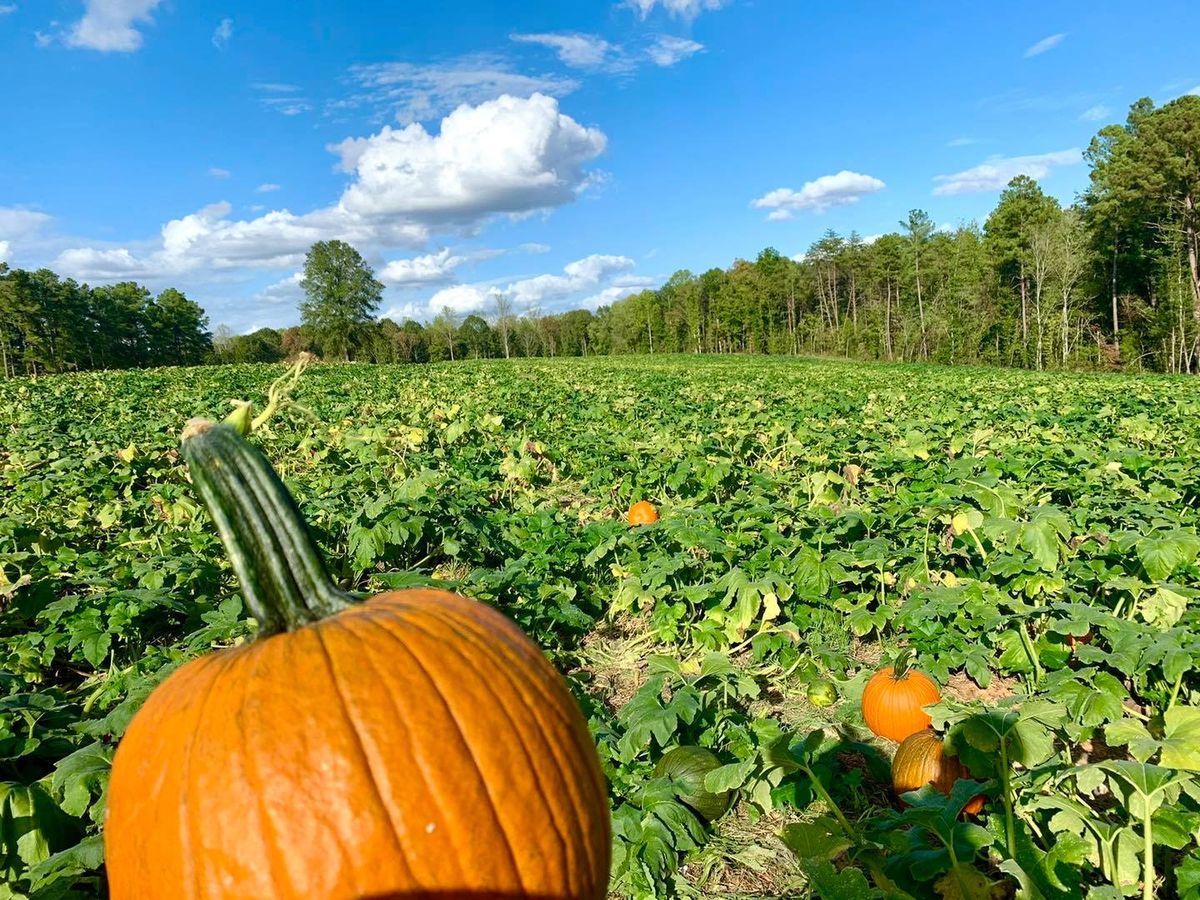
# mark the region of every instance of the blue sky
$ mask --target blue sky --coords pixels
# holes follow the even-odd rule
[[[507,291],[522,309],[550,311],[609,302],[686,268],[699,271],[772,247],[799,254],[828,228],[869,236],[890,230],[914,206],[946,225],[986,217],[1007,178],[1025,171],[1066,202],[1087,184],[1080,153],[1100,125],[1122,120],[1129,103],[1144,95],[1161,102],[1200,89],[1200,59],[1194,49],[1200,10],[1197,3],[904,3],[812,4],[786,0],[648,0],[524,3],[388,0],[0,0],[0,73],[8,90],[0,150],[0,258],[26,269],[44,265],[92,284],[135,279],[155,288],[178,286],[235,331],[296,323],[302,253],[313,240],[338,237],[355,243],[388,286],[381,312],[427,319],[433,309],[488,312],[495,290]]]

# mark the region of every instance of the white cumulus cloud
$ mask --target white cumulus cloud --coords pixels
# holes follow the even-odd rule
[[[935,176],[934,180],[937,184],[933,195],[944,196],[1002,190],[1016,175],[1026,175],[1035,179],[1041,179],[1047,176],[1053,168],[1078,164],[1082,159],[1081,151],[1077,148],[1041,154],[1011,157],[994,157],[975,167],[956,173]]]
[[[85,15],[73,25],[64,37],[64,41],[68,46],[92,49],[104,52],[134,52],[142,45],[143,35],[134,25],[151,22],[151,14],[162,0],[85,0]]]
[[[751,204],[754,208],[771,210],[767,219],[779,221],[792,218],[795,212],[808,209],[821,213],[835,207],[855,203],[862,197],[884,190],[886,186],[883,181],[875,177],[847,170],[834,174],[826,175],[805,183],[799,191],[788,188],[778,188],[755,200]]]
[[[11,248],[9,240],[0,240],[0,263],[6,263],[10,257]]]
[[[156,280],[194,272],[199,279],[263,270],[296,269],[312,242],[342,239],[367,252],[381,253],[398,248],[422,249],[434,232],[472,233],[496,215],[520,216],[572,202],[594,179],[584,166],[603,151],[607,139],[598,129],[586,128],[561,112],[555,99],[536,94],[528,99],[505,97],[454,111],[433,134],[418,124],[345,141],[331,149],[353,177],[338,201],[302,214],[279,208],[248,219],[234,218],[229,202],[215,203],[166,223],[156,238],[123,243],[78,243],[60,252],[56,267],[71,277],[96,279],[135,277]],[[0,239],[7,224],[27,229],[50,219],[44,213],[0,208]],[[495,251],[479,251],[470,258],[481,258]]]
[[[405,259],[399,259],[388,262],[379,274],[379,279],[389,286],[404,289],[421,287],[445,283],[451,280],[457,267],[468,261],[468,257],[452,253],[449,249],[444,248],[436,252]]]
[[[230,18],[223,18],[214,31],[211,39],[214,46],[219,49],[223,49],[227,46],[233,35],[233,20]]]
[[[598,129],[584,127],[560,111],[556,99],[537,93],[526,100],[506,95],[474,107],[462,105],[442,121],[440,133],[431,134],[419,123],[396,129],[387,127],[371,137],[347,140],[330,148],[341,157],[343,169],[357,176],[342,196],[340,207],[359,216],[408,216],[427,222],[474,222],[496,213],[518,214],[563,205],[592,182],[582,167],[604,152],[607,137]]]
[[[427,306],[428,315],[436,315],[447,307],[457,314],[484,311],[492,306],[497,293],[504,293],[518,310],[526,311],[536,309],[544,311],[578,305],[594,307],[640,290],[652,283],[652,279],[627,273],[635,261],[625,256],[594,254],[567,264],[560,274],[544,274],[515,280],[503,286],[495,284],[458,284],[440,290],[431,297]],[[595,296],[573,303],[567,302],[579,295],[602,288]]]
[[[1024,54],[1027,59],[1044,53],[1055,48],[1060,45],[1067,35],[1067,33],[1057,33],[1045,37],[1029,47]]]
[[[566,265],[562,275],[546,274],[513,282],[505,289],[517,306],[525,308],[559,302],[583,291],[593,289],[612,276],[633,267],[635,261],[625,256],[594,254]]]
[[[9,239],[18,239],[28,237],[45,227],[52,221],[52,217],[45,213],[20,207],[6,207],[0,206],[0,238]]]
[[[492,301],[495,291],[481,286],[463,284],[444,288],[433,295],[428,304],[428,312],[434,316],[448,309],[457,316],[482,310]]]

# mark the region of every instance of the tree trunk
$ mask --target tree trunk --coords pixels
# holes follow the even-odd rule
[[[1190,276],[1193,299],[1193,319],[1200,324],[1200,233],[1197,229],[1197,210],[1193,197],[1189,194],[1184,197],[1184,229],[1189,265]]]
[[[1028,284],[1026,275],[1024,269],[1024,262],[1022,261],[1019,281],[1021,301],[1021,321],[1022,343],[1023,352],[1026,362],[1028,355]]]
[[[1114,234],[1114,240],[1113,255],[1110,280],[1111,294],[1111,304],[1112,322],[1114,341],[1119,337],[1118,303],[1117,280],[1117,264],[1119,244],[1119,228]]]
[[[916,284],[918,301],[919,321],[921,333],[921,341],[922,359],[928,359],[928,353],[926,329],[923,305],[923,297],[919,263],[919,250],[915,255],[915,266]]]

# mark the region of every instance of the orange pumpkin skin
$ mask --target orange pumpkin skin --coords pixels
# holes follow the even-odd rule
[[[628,512],[628,522],[631,527],[647,525],[652,524],[658,521],[658,514],[656,509],[653,504],[648,501],[642,500],[632,505]]]
[[[941,694],[937,686],[927,675],[910,668],[897,679],[891,666],[877,672],[867,683],[862,698],[863,719],[874,734],[899,742],[931,726],[932,720],[922,707],[938,702]]]
[[[943,741],[929,728],[909,736],[898,747],[892,762],[893,788],[897,795],[917,790],[929,783],[941,793],[948,795],[958,779],[969,777],[969,773],[957,758],[945,756]],[[971,799],[964,808],[965,814],[974,815],[982,809],[984,801],[983,795]]]
[[[610,821],[606,789],[593,741],[570,692],[537,647],[509,620],[491,608],[445,591],[418,588],[382,594],[321,621],[195,660],[181,668],[155,690],[134,719],[116,752],[108,795],[105,852],[110,892],[114,900],[472,896],[604,898],[609,881]]]

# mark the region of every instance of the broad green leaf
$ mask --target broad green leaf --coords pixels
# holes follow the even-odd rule
[[[1200,708],[1184,706],[1176,706],[1167,710],[1164,716],[1164,736],[1159,764],[1165,767],[1200,772]]]

